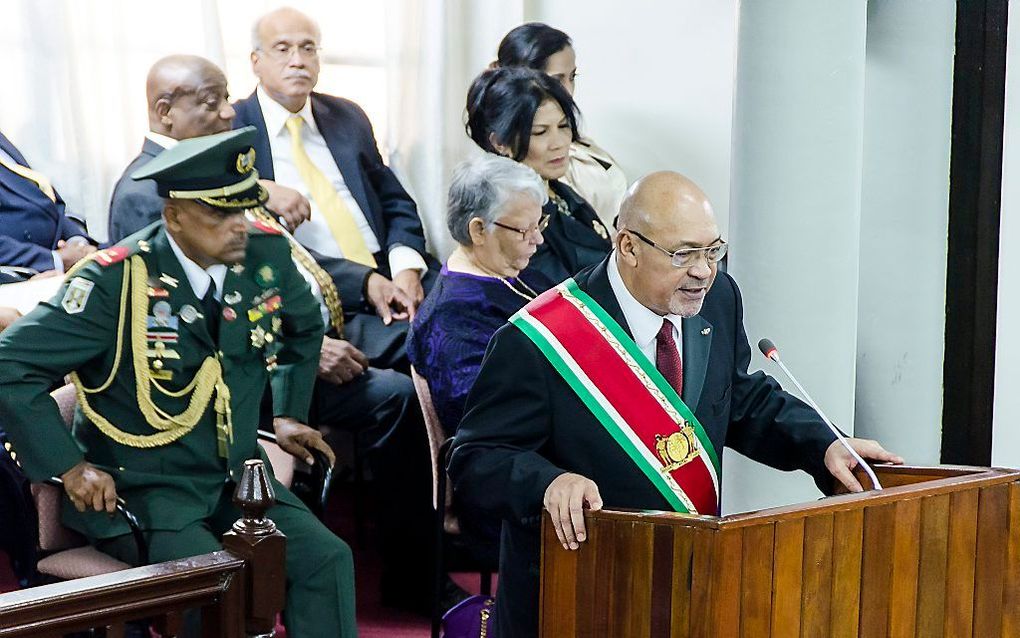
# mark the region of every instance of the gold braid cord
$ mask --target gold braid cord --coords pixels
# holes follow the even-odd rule
[[[76,372],[71,375],[83,413],[107,436],[121,445],[140,448],[150,448],[166,445],[188,434],[197,424],[208,407],[214,391],[216,395],[215,407],[221,455],[226,456],[226,440],[233,441],[229,390],[222,377],[222,368],[217,358],[210,356],[205,359],[195,377],[185,390],[173,393],[162,388],[151,378],[146,352],[148,295],[147,288],[148,272],[142,257],[135,255],[130,258],[130,269],[126,263],[119,313],[117,350],[113,367],[106,382],[98,388],[85,388]],[[120,363],[129,284],[131,297],[131,345],[135,374],[137,404],[148,424],[159,432],[146,435],[123,432],[95,410],[88,401],[88,395],[105,390],[114,379]],[[153,388],[165,395],[178,397],[192,390],[192,395],[187,408],[178,415],[171,415],[157,406],[151,397]]]
[[[344,322],[342,306],[336,286],[332,278],[314,259],[311,254],[262,207],[251,210],[252,214],[260,221],[280,231],[288,240],[291,246],[293,259],[309,272],[319,286],[328,312],[331,326],[335,329],[339,337],[343,338],[344,328]]]

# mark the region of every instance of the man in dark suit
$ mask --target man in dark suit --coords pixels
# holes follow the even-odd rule
[[[235,127],[254,125],[259,131],[256,162],[261,175],[307,194],[313,210],[309,222],[294,233],[304,246],[328,256],[342,256],[364,263],[389,278],[418,305],[434,276],[437,264],[426,251],[423,229],[414,203],[391,170],[382,162],[369,120],[361,108],[349,100],[312,92],[319,74],[320,30],[313,20],[293,9],[283,8],[261,17],[253,28],[252,66],[260,84],[252,95],[235,103]]]
[[[84,222],[67,215],[65,204],[46,176],[30,168],[22,153],[0,132],[0,266],[9,266],[24,269],[26,275],[53,270],[63,272],[83,257],[96,250],[95,242],[88,236]]]
[[[807,470],[820,486],[831,485],[833,475],[852,490],[862,489],[849,471],[855,463],[814,411],[761,372],[749,374],[750,349],[744,332],[740,293],[733,279],[717,269],[725,249],[706,197],[695,184],[675,173],[654,173],[635,184],[622,205],[615,248],[606,260],[576,275],[577,299],[590,297],[619,327],[617,337],[644,372],[623,372],[599,387],[598,370],[587,369],[582,354],[576,364],[588,374],[584,382],[598,387],[620,415],[635,414],[660,419],[670,413],[660,405],[671,397],[680,415],[659,431],[664,442],[689,432],[699,440],[688,448],[695,453],[683,460],[672,449],[652,443],[647,451],[615,435],[629,428],[641,441],[644,417],[622,427],[609,409],[597,416],[589,396],[565,379],[566,367],[554,367],[530,321],[541,318],[554,336],[559,328],[544,310],[570,296],[554,290],[530,303],[493,337],[458,431],[449,468],[459,502],[503,518],[499,598],[497,606],[498,635],[504,637],[536,636],[539,575],[539,527],[543,507],[549,511],[564,550],[574,550],[586,539],[582,509],[607,507],[686,511],[717,515],[719,457],[725,445],[780,470]],[[865,458],[902,463],[874,441],[850,439],[851,444]],[[633,381],[631,375],[668,383],[642,387],[631,396],[613,396],[614,387]],[[584,351],[605,347],[597,330],[580,345]],[[560,352],[570,352],[576,331],[562,333]],[[613,350],[596,364],[603,369],[618,363]],[[635,402],[658,394],[660,402],[645,403],[634,413]],[[686,470],[715,478],[698,484],[698,474],[682,475]]]

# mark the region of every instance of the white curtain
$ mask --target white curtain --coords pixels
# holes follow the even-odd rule
[[[389,0],[387,7],[387,55],[389,87],[390,164],[417,201],[431,252],[444,259],[455,246],[445,224],[446,193],[452,168],[472,153],[480,152],[464,131],[466,93],[471,81],[495,59],[498,43],[505,33],[521,22],[524,14],[524,3],[519,0]]]
[[[152,61],[171,53],[196,53],[221,63],[220,29],[215,0],[174,0],[172,13],[162,3],[121,0],[0,0],[0,38],[7,54],[1,64],[0,130],[25,154],[31,164],[49,176],[68,203],[69,210],[87,219],[91,233],[98,239],[105,239],[109,197],[116,179],[138,151],[147,125],[145,98],[145,76]]]

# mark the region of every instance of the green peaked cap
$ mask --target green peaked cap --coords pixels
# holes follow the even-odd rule
[[[258,173],[254,168],[255,154],[253,146],[256,135],[256,127],[248,126],[240,129],[182,140],[172,147],[165,150],[130,176],[134,180],[152,179],[156,183],[158,194],[164,198],[197,200],[215,208],[232,210],[258,207],[267,200],[268,194],[258,182]]]

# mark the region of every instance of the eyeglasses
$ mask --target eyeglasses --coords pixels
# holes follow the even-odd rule
[[[545,214],[540,219],[537,225],[531,228],[523,229],[512,226],[497,221],[491,222],[495,225],[501,228],[519,233],[522,240],[526,240],[529,233],[537,232],[540,233],[547,228],[550,220],[550,214]]]
[[[284,42],[280,42],[267,49],[257,48],[256,50],[265,52],[272,60],[281,61],[289,60],[296,49],[301,59],[310,60],[317,58],[322,47],[310,42],[299,44],[292,44]]]
[[[670,256],[672,266],[679,268],[688,268],[696,264],[702,254],[710,265],[717,263],[727,254],[728,244],[722,240],[711,246],[701,247],[671,251],[659,245],[636,231],[628,229],[622,229],[632,234],[653,247]]]

